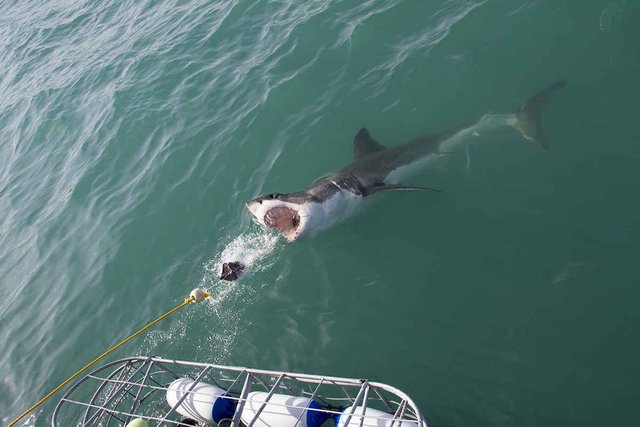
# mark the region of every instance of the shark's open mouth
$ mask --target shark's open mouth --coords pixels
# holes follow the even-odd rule
[[[285,206],[279,206],[269,209],[264,216],[264,224],[270,228],[277,228],[282,234],[286,238],[291,241],[297,239],[297,230],[300,223],[300,217],[297,211]]]

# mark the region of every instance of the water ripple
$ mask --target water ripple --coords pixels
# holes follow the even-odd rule
[[[384,91],[384,87],[396,72],[398,68],[411,56],[419,54],[426,56],[432,49],[440,44],[448,35],[454,25],[462,20],[473,10],[483,5],[486,1],[449,1],[447,5],[431,16],[428,25],[425,25],[424,29],[411,35],[404,37],[393,45],[391,53],[386,61],[374,67],[363,75],[359,85],[372,85],[375,89],[371,97],[380,95]]]
[[[296,304],[277,295],[292,267],[289,259],[278,258],[281,241],[256,231],[242,207],[242,201],[263,191],[281,171],[281,164],[291,152],[318,150],[318,129],[353,107],[341,105],[351,96],[361,102],[363,93],[380,95],[393,75],[411,58],[426,54],[445,39],[453,27],[484,1],[448,1],[413,34],[399,33],[376,53],[376,62],[359,63],[351,49],[358,31],[401,6],[401,0],[342,3],[326,0],[306,2],[177,1],[60,1],[45,3],[30,0],[2,2],[0,18],[0,277],[0,312],[4,351],[0,356],[0,412],[4,418],[38,399],[41,392],[69,374],[70,368],[94,356],[163,309],[163,301],[178,299],[195,284],[214,288],[218,299],[153,333],[138,350],[179,356],[182,351],[225,363],[241,346],[250,360],[259,361],[256,344],[242,341],[245,316],[263,289],[271,285],[275,301]],[[280,314],[284,331],[275,338],[282,350],[273,350],[282,367],[298,366],[304,357],[299,354],[310,344],[305,329],[318,336],[317,349],[327,350],[333,335],[328,275],[320,277],[322,296],[313,307],[303,304]],[[269,281],[250,275],[246,284],[221,283],[216,277],[226,257],[242,259],[262,274],[279,262],[280,274]],[[397,97],[385,100],[379,109],[392,112],[404,104]],[[316,309],[312,328],[305,324],[306,310]],[[327,269],[319,255],[311,253],[317,270]]]

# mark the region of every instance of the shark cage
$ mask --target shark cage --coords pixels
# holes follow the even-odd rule
[[[124,426],[128,427],[213,425],[239,427],[359,427],[428,427],[425,419],[409,396],[392,386],[363,379],[353,379],[265,370],[173,360],[154,357],[129,357],[109,363],[93,371],[74,384],[59,401],[52,416],[52,426]]]

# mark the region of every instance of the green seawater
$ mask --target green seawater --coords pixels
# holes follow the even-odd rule
[[[211,288],[215,299],[179,312],[108,358],[143,355],[369,379],[394,385],[413,397],[432,426],[568,426],[639,425],[640,367],[640,142],[638,101],[640,94],[640,3],[633,0],[230,1],[62,1],[0,0],[0,424],[7,424],[88,361],[183,300],[195,286]],[[253,223],[243,203],[264,193],[298,191],[324,174],[352,162],[352,137],[365,125],[380,143],[391,146],[477,120],[482,114],[511,112],[535,92],[559,78],[568,82],[543,111],[543,126],[550,148],[547,154],[509,129],[480,135],[465,149],[446,155],[436,167],[422,170],[405,184],[438,187],[444,193],[383,192],[359,215],[315,237],[289,244]],[[252,262],[243,279],[233,283],[218,281],[219,266],[234,257]],[[55,398],[28,417],[24,425],[49,426]]]

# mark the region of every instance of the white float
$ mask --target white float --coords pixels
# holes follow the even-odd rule
[[[364,414],[364,420],[360,425],[361,416],[363,413],[363,406],[358,406],[355,410],[349,421],[348,426],[353,427],[388,427],[392,426],[392,421],[394,427],[416,427],[419,425],[415,422],[407,421],[400,423],[398,419],[393,423],[393,419],[394,415],[386,412],[371,408],[367,408]],[[341,414],[336,421],[336,427],[345,427],[347,426],[346,422],[352,410],[353,406],[349,406],[343,410]]]
[[[166,398],[168,404],[172,407],[187,393],[186,397],[175,410],[181,415],[206,424],[213,424],[227,418],[232,418],[234,414],[236,406],[236,401],[227,397],[227,392],[223,389],[219,387],[205,383],[200,382],[189,392],[195,381],[189,378],[181,378],[172,382],[167,389]]]
[[[255,422],[252,427],[319,427],[331,416],[325,412],[313,411],[321,406],[315,401],[308,398],[280,394],[273,394]],[[268,393],[264,392],[250,392],[241,414],[241,419],[247,426],[253,419],[266,400]]]

